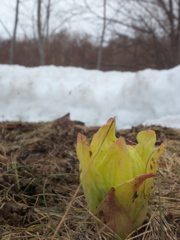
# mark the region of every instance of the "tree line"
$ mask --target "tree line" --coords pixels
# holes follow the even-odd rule
[[[36,37],[26,38],[21,40],[17,39],[16,35],[18,24],[18,20],[20,1],[17,0],[16,4],[14,26],[13,33],[9,40],[0,39],[0,63],[18,64],[28,66],[50,65],[51,64],[56,65],[81,67],[89,69],[100,69],[106,71],[110,70],[135,71],[146,68],[163,69],[171,68],[180,64],[180,0],[149,0],[148,5],[146,0],[117,0],[115,9],[111,2],[113,1],[105,0],[102,1],[102,13],[96,14],[93,10],[92,6],[86,1],[84,1],[86,10],[90,12],[94,18],[95,23],[97,18],[100,22],[99,39],[95,43],[89,34],[71,33],[66,29],[62,29],[54,33],[50,32],[49,25],[50,18],[52,13],[51,8],[52,0],[37,0],[36,22]],[[109,9],[113,9],[114,15],[109,17],[108,13]],[[106,40],[106,35],[110,33],[111,37]],[[121,32],[122,26],[128,31]],[[111,25],[111,30],[108,29]]]

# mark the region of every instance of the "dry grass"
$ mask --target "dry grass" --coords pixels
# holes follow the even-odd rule
[[[105,227],[101,230],[97,230],[95,218],[88,210],[81,187],[77,192],[78,184],[78,162],[76,157],[74,145],[76,141],[77,132],[82,132],[90,137],[98,128],[87,128],[76,122],[72,122],[66,117],[53,122],[49,123],[0,123],[0,137],[1,141],[0,146],[0,239],[6,240],[22,239],[20,240],[37,239],[41,240],[50,239],[78,239],[83,240],[88,239],[95,240],[118,239],[111,232],[107,233]],[[169,140],[166,152],[160,159],[158,176],[155,189],[151,199],[147,218],[143,226],[135,232],[128,236],[126,240],[154,240],[158,239],[165,240],[178,240],[180,237],[180,228],[179,224],[180,216],[180,189],[179,185],[180,161],[180,131],[158,127],[151,127],[156,131],[158,144],[166,138]],[[136,134],[144,128],[140,126],[129,130],[117,132],[122,135],[129,141],[135,141]]]

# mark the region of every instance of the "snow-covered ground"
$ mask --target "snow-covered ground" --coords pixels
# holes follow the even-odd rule
[[[162,70],[160,71],[148,69],[136,72],[121,72],[115,71],[105,72],[94,70],[86,70],[81,68],[48,66],[29,68],[20,66],[0,65],[0,121],[20,121],[49,121],[54,120],[70,112],[71,120],[79,120],[83,122],[88,126],[99,126],[105,123],[111,117],[116,117],[118,129],[129,128],[142,123],[146,125],[156,124],[169,127],[180,128],[180,66],[174,68],[169,70]]]

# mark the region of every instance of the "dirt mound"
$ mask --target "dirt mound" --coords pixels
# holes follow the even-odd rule
[[[70,121],[68,114],[66,116],[53,122],[32,123],[18,122],[6,122],[0,123],[0,239],[108,239],[112,239],[108,234],[103,232],[98,232],[94,218],[88,211],[82,190],[80,189],[71,206],[69,204],[78,186],[79,166],[75,151],[75,145],[78,132],[85,134],[90,140],[92,136],[97,130],[97,127],[86,127],[83,123],[75,121]],[[156,131],[157,137],[157,146],[165,139],[168,139],[168,146],[166,152],[160,159],[158,176],[157,180],[157,186],[154,191],[151,201],[147,219],[143,227],[127,239],[176,239],[180,238],[179,228],[180,212],[180,189],[179,185],[180,161],[180,130],[153,126],[147,128],[142,126],[138,126],[131,129],[117,131],[117,136],[121,135],[130,143],[135,143],[137,133],[145,129],[151,129]],[[70,207],[68,214],[65,218],[60,228],[57,227],[69,205]]]

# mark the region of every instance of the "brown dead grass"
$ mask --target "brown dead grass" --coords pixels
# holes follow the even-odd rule
[[[103,228],[101,232],[96,228],[95,217],[88,211],[81,187],[74,199],[73,196],[79,184],[78,179],[78,161],[75,152],[76,137],[78,132],[82,132],[90,138],[98,128],[86,128],[82,123],[69,121],[69,116],[66,116],[53,122],[41,123],[5,122],[0,124],[0,239],[5,240],[10,240],[19,239],[23,240],[32,239],[39,239],[43,240],[48,239],[92,239],[116,239],[112,232],[106,233]],[[131,234],[127,239],[140,240],[176,240],[180,239],[180,228],[179,224],[180,216],[180,180],[179,176],[180,172],[180,130],[157,127],[150,127],[157,132],[157,146],[165,139],[168,139],[168,146],[166,152],[160,159],[158,176],[156,180],[156,185],[151,198],[148,215],[144,225],[137,231]],[[117,131],[117,135],[121,135],[125,137],[128,142],[136,142],[136,134],[140,131],[148,128],[140,126],[127,130]],[[60,228],[57,227],[64,216],[64,219]],[[69,209],[66,216],[65,213],[68,205]],[[69,205],[70,201],[73,205]]]

